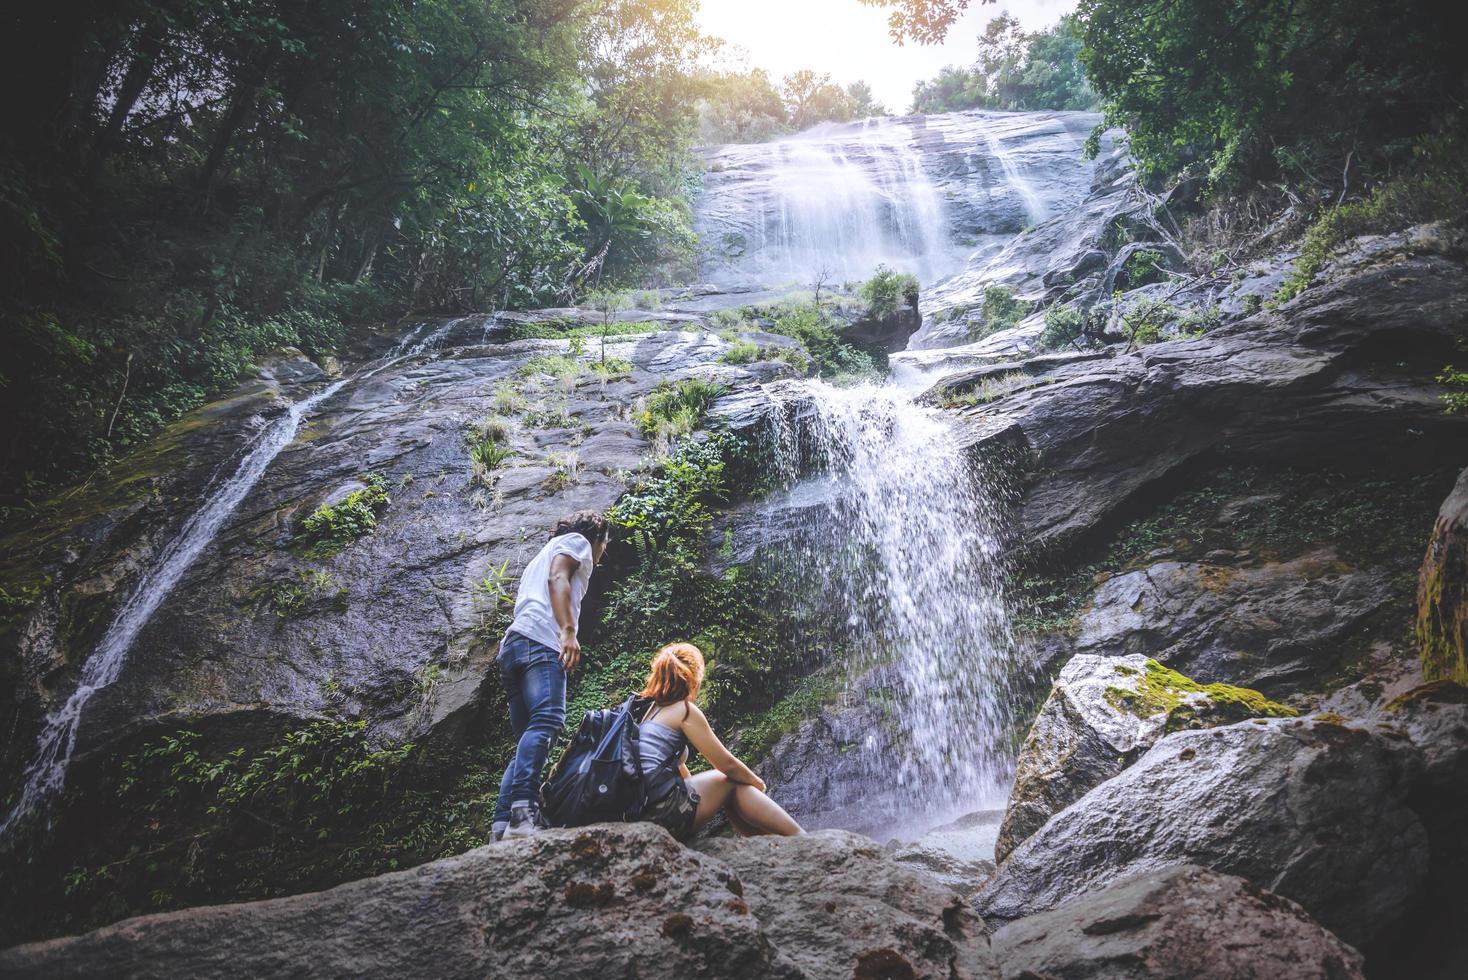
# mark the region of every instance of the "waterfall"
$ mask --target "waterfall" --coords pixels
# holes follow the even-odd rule
[[[705,195],[700,223],[723,239],[722,246],[738,254],[741,275],[770,283],[809,283],[823,275],[835,282],[867,279],[880,262],[917,274],[926,280],[955,271],[963,258],[948,239],[941,194],[915,144],[915,128],[904,121],[880,119],[855,127],[821,128],[769,144],[751,147],[725,147],[734,166],[759,171],[759,179],[735,193]]]
[[[460,321],[452,319],[422,338],[428,324],[420,325],[378,363],[357,376],[341,379],[290,405],[282,416],[266,424],[245,447],[242,460],[226,478],[213,480],[205,493],[205,503],[187,519],[176,536],[163,547],[156,561],[141,576],[133,591],[120,607],[98,645],[82,666],[78,687],[62,706],[48,714],[39,737],[35,756],[25,769],[23,790],[15,807],[0,825],[0,839],[37,810],[38,805],[63,787],[85,707],[98,692],[117,680],[138,635],[199,555],[214,541],[225,522],[261,478],[270,464],[293,440],[310,412],[352,380],[366,380],[387,367],[432,348]]]
[[[708,168],[694,210],[694,227],[702,236],[705,252],[700,263],[701,281],[724,287],[777,287],[794,284],[807,288],[824,273],[829,282],[865,281],[881,263],[916,275],[926,288],[956,275],[1018,232],[1078,204],[1089,188],[1094,165],[1081,157],[1083,139],[1100,117],[1084,113],[1014,113],[974,111],[827,125],[768,143],[727,145],[704,150]]]
[[[828,592],[844,595],[850,606],[848,676],[854,679],[872,668],[894,679],[888,722],[898,735],[869,761],[873,806],[895,805],[905,833],[1003,800],[1011,775],[1007,745],[1018,672],[1003,591],[1000,538],[1003,518],[994,492],[955,440],[940,411],[919,406],[892,384],[834,388],[819,381],[771,386],[770,394],[804,417],[795,426],[775,415],[776,468],[790,474],[794,459],[807,459],[830,485],[823,516],[806,521],[807,532],[791,553]]]

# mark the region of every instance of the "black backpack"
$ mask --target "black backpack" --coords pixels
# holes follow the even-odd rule
[[[541,810],[553,826],[570,827],[600,822],[636,819],[645,805],[645,783],[640,769],[638,719],[649,704],[648,700],[633,695],[619,707],[587,712],[574,736],[541,788]]]

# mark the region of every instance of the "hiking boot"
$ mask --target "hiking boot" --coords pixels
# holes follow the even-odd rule
[[[491,828],[491,835],[490,842],[497,842],[502,840],[509,823],[507,820],[493,822]]]
[[[532,836],[545,827],[548,826],[542,817],[537,806],[529,802],[521,802],[512,805],[509,823],[503,834],[503,839],[511,839]]]

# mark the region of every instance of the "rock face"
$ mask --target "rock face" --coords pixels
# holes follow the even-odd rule
[[[1419,577],[1417,634],[1422,650],[1424,673],[1429,679],[1448,678],[1468,684],[1468,470],[1465,470],[1439,513]]]
[[[1206,689],[1138,654],[1115,658],[1081,654],[1067,662],[1029,731],[1017,761],[1014,785],[996,846],[995,858],[1000,861],[1054,815],[1106,780],[1119,773],[1169,731],[1228,723],[1258,715],[1294,715],[1294,710],[1268,701],[1256,692],[1222,686]]]
[[[1355,980],[1362,977],[1362,955],[1315,922],[1295,903],[1261,890],[1242,879],[1187,865],[1146,872],[1082,895],[1055,910],[1034,915],[1001,929],[993,939],[1005,980],[1025,980],[1042,977],[1058,980],[1169,980],[1186,977],[1192,980]]]
[[[1053,551],[1108,525],[1191,467],[1206,461],[1249,461],[1256,464],[1426,467],[1432,461],[1468,456],[1468,418],[1445,415],[1435,374],[1468,330],[1468,270],[1457,259],[1429,252],[1408,254],[1406,238],[1380,242],[1341,269],[1337,278],[1305,292],[1277,310],[1223,326],[1198,339],[1163,342],[1107,358],[1060,364],[1045,372],[1041,383],[1018,385],[1009,394],[956,411],[964,440],[978,450],[1006,450],[1019,458],[1014,476],[1021,486],[1014,536],[1033,551]]]
[[[705,843],[700,850],[728,864],[744,884],[743,898],[772,944],[800,976],[837,978],[934,977],[997,977],[986,926],[955,892],[912,866],[886,860],[872,841],[839,831],[823,831],[796,838],[761,837],[742,840],[718,839]]]
[[[494,845],[407,871],[355,882],[324,892],[238,905],[201,908],[133,919],[83,935],[0,951],[0,973],[13,978],[218,976],[383,977],[430,974],[444,977],[679,978],[698,976],[756,980],[770,978],[927,977],[957,980],[998,976],[984,925],[960,900],[919,873],[882,860],[873,844],[846,834],[816,835],[801,839],[718,843],[711,856],[687,850],[653,824],[627,824],[548,832],[536,838]]]
[[[1297,719],[1262,719],[1209,730],[1176,733],[1159,741],[1136,764],[1099,786],[1053,818],[1015,850],[974,898],[977,909],[992,923],[1004,923],[1059,906],[1083,892],[1153,868],[1190,862],[1242,877],[1296,902],[1345,941],[1360,946],[1399,920],[1417,898],[1429,867],[1428,835],[1408,799],[1419,762],[1408,746],[1369,731]]]
[[[716,362],[728,344],[712,334],[677,330],[610,337],[607,354],[630,368],[598,375],[599,343],[587,340],[581,376],[566,381],[536,370],[536,358],[567,353],[566,340],[497,341],[513,318],[509,314],[424,325],[418,348],[375,370],[361,370],[310,416],[138,635],[119,679],[88,705],[77,739],[78,762],[141,730],[190,718],[246,735],[331,713],[365,720],[383,737],[416,738],[432,730],[451,734],[476,704],[497,639],[483,628],[494,612],[480,585],[501,563],[522,567],[559,516],[572,509],[606,509],[656,450],[631,417],[637,401],[663,382],[694,376],[738,388],[789,370],[778,363],[737,367]],[[177,440],[163,439],[158,475],[112,491],[137,497],[125,510],[0,542],[0,553],[11,567],[32,568],[47,584],[33,608],[0,641],[0,675],[23,679],[3,693],[21,720],[0,754],[0,773],[9,785],[35,747],[35,724],[73,688],[80,663],[157,548],[203,498],[208,479],[237,448],[250,424],[309,394],[321,372],[273,370],[229,401],[202,409],[179,423]],[[391,500],[373,531],[328,557],[302,556],[298,536],[305,516],[360,483],[371,472],[389,482]],[[510,455],[489,473],[476,474],[467,445],[470,426],[492,415],[504,418]],[[301,599],[282,606],[286,591]],[[163,495],[180,503],[164,510]]]
[[[1110,578],[1099,588],[1089,610],[1081,617],[1077,651],[1110,655],[1144,653],[1200,681],[1252,685],[1277,696],[1311,684],[1334,667],[1339,655],[1363,622],[1384,612],[1396,599],[1389,575],[1378,569],[1352,567],[1327,547],[1284,561],[1249,564],[1165,561]]]

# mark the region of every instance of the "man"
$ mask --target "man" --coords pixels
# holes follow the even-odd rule
[[[564,724],[567,675],[577,667],[581,654],[577,633],[581,604],[595,564],[601,559],[609,536],[606,518],[592,511],[580,511],[558,522],[549,541],[528,565],[520,581],[512,622],[501,644],[498,661],[508,700],[512,729],[518,745],[503,777],[492,822],[493,838],[529,836],[545,825],[538,806],[540,776],[551,746]]]

